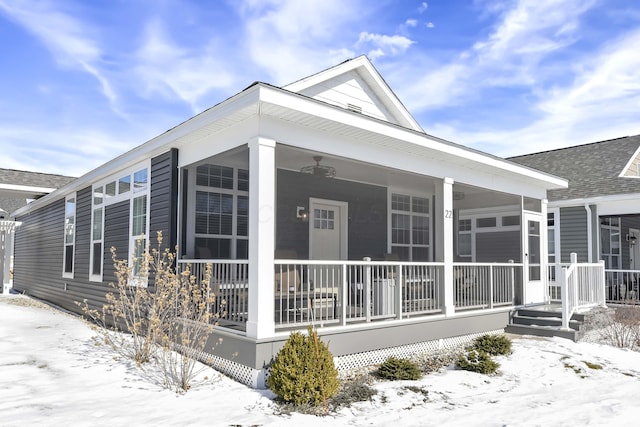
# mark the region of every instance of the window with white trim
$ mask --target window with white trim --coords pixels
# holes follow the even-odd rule
[[[76,220],[76,193],[70,195],[65,198],[64,245],[63,277],[73,278],[74,272],[75,242]]]
[[[398,259],[409,261],[431,261],[430,244],[430,199],[425,197],[420,197],[412,195],[396,193],[391,193],[390,211],[391,253],[397,255]]]
[[[511,211],[499,214],[488,212],[479,208],[478,210],[464,210],[460,212],[457,224],[457,256],[461,258],[461,261],[470,262],[475,261],[476,256],[475,249],[476,235],[484,233],[488,233],[520,230],[521,219],[520,214]]]
[[[132,268],[132,273],[134,277],[139,276],[145,250],[147,245],[148,229],[148,173],[146,168],[134,172],[133,177],[133,191],[131,203],[130,224],[130,247],[129,252],[131,255],[129,264]]]
[[[248,195],[249,175],[247,170],[225,166],[209,164],[204,164],[196,168],[194,241],[196,250],[195,257],[202,259],[248,259],[248,221],[249,199]]]
[[[605,262],[605,268],[610,269],[620,269],[621,253],[621,244],[620,221],[620,217],[601,217],[600,222],[601,248],[602,258]]]
[[[149,226],[149,167],[148,162],[144,162],[128,170],[114,175],[93,185],[91,228],[90,269],[90,281],[102,281],[104,267],[105,249],[105,213],[108,205],[129,201],[129,229],[128,260],[134,276],[134,284],[145,284],[137,282],[137,276],[140,270],[141,260],[148,242]],[[118,257],[122,258],[124,254],[118,253]]]
[[[116,194],[109,194],[109,190],[105,192],[105,187],[101,185],[93,187],[93,195],[92,202],[93,206],[92,213],[92,228],[91,237],[90,260],[90,280],[95,281],[101,281],[102,277],[104,253],[103,249],[104,247],[104,198],[115,195]],[[108,184],[106,189],[110,190]]]
[[[459,257],[464,258],[465,261],[471,261],[473,254],[473,244],[472,221],[471,219],[458,219],[458,232],[457,253]]]

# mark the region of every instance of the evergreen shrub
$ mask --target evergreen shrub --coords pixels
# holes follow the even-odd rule
[[[332,355],[327,346],[318,337],[317,332],[310,326],[306,336],[298,332],[293,332],[277,355],[272,365],[270,374],[267,380],[267,386],[279,397],[286,402],[298,405],[313,405],[317,406],[322,403],[326,404],[327,399],[333,396],[338,392],[340,384],[338,378],[338,372],[335,368]]]
[[[512,343],[510,339],[504,335],[491,335],[487,334],[479,337],[474,340],[472,348],[478,351],[481,351],[493,356],[502,355],[507,355],[511,353],[511,349]]]
[[[407,359],[396,358],[394,357],[389,357],[379,367],[377,371],[378,376],[385,379],[392,380],[417,380],[421,378],[422,374],[417,364]]]
[[[485,352],[472,349],[470,349],[459,356],[455,366],[460,369],[489,375],[495,373],[500,365],[496,362],[492,360],[490,356]]]

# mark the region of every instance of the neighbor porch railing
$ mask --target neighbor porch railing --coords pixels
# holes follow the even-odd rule
[[[607,269],[605,272],[606,294],[606,301],[611,303],[632,304],[640,304],[640,298],[639,290],[640,280],[640,270]]]
[[[431,263],[359,261],[275,260],[273,281],[274,291],[274,320],[276,329],[297,328],[312,324],[323,326],[385,321],[444,313],[444,263]],[[522,264],[508,263],[455,263],[453,267],[454,275],[453,303],[456,311],[492,308],[513,305],[516,284],[521,283]],[[178,265],[181,270],[188,265],[193,276],[200,281],[205,279],[207,262],[212,264],[210,288],[217,295],[215,306],[211,308],[219,315],[219,326],[246,331],[249,295],[248,283],[248,260],[179,260]]]
[[[563,329],[569,329],[569,322],[571,317],[576,310],[584,309],[600,305],[605,306],[605,277],[604,262],[594,263],[577,263],[577,254],[571,253],[571,261],[568,266],[560,265],[556,268],[556,280],[561,288],[562,310],[562,325]]]

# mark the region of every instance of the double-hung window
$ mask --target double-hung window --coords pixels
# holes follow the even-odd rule
[[[103,249],[104,245],[104,207],[105,187],[101,185],[93,187],[93,197],[92,202],[93,206],[92,213],[92,228],[91,237],[90,260],[90,280],[97,281],[101,281],[102,277],[104,253]]]
[[[148,173],[146,168],[136,171],[133,175],[133,191],[131,203],[130,244],[130,264],[134,278],[139,276],[147,243],[148,231]]]
[[[248,259],[248,192],[249,175],[247,170],[212,164],[205,164],[196,167],[195,198],[195,219],[194,230],[196,257],[202,259]]]
[[[68,195],[65,200],[65,211],[64,234],[64,248],[63,277],[73,278],[74,272],[75,241],[76,225],[76,194]]]
[[[621,250],[620,227],[620,217],[602,217],[600,221],[601,246],[602,258],[605,262],[605,268],[610,269],[619,269],[620,267]]]
[[[391,253],[397,255],[400,260],[413,261],[428,261],[431,259],[430,248],[430,202],[429,198],[397,193],[391,193]]]

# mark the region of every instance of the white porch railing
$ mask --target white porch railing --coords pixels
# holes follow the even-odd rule
[[[561,289],[562,309],[562,329],[569,329],[569,322],[571,317],[576,310],[584,309],[601,305],[605,306],[605,277],[604,262],[594,263],[577,263],[577,254],[571,253],[571,263],[567,266],[558,265],[556,269],[556,280],[559,284]]]
[[[235,329],[244,330],[248,315],[248,260],[202,260],[178,260],[178,270],[183,272],[186,265],[199,284],[205,279],[207,264],[211,264],[211,269],[210,287],[216,297],[214,305],[211,309],[219,325]]]
[[[274,319],[276,329],[299,328],[313,323],[320,326],[382,321],[444,313],[444,263],[293,260],[274,260]],[[521,282],[522,264],[508,263],[454,263],[454,305],[456,310],[471,310],[513,305],[516,284]],[[179,260],[178,265],[181,270],[188,265],[193,276],[200,282],[205,278],[207,263],[212,264],[211,288],[217,296],[215,306],[211,308],[218,316],[220,326],[245,331],[248,318],[248,260]]]
[[[640,304],[640,270],[607,269],[605,272],[606,294],[606,302],[626,304]]]
[[[514,304],[514,300],[516,280],[520,280],[522,269],[522,264],[511,263],[454,263],[454,306],[458,309],[481,309]]]
[[[339,325],[438,313],[442,313],[443,277],[444,263],[400,263],[394,262],[275,260],[275,319],[276,329],[301,326],[314,323],[320,326],[334,324]]]

